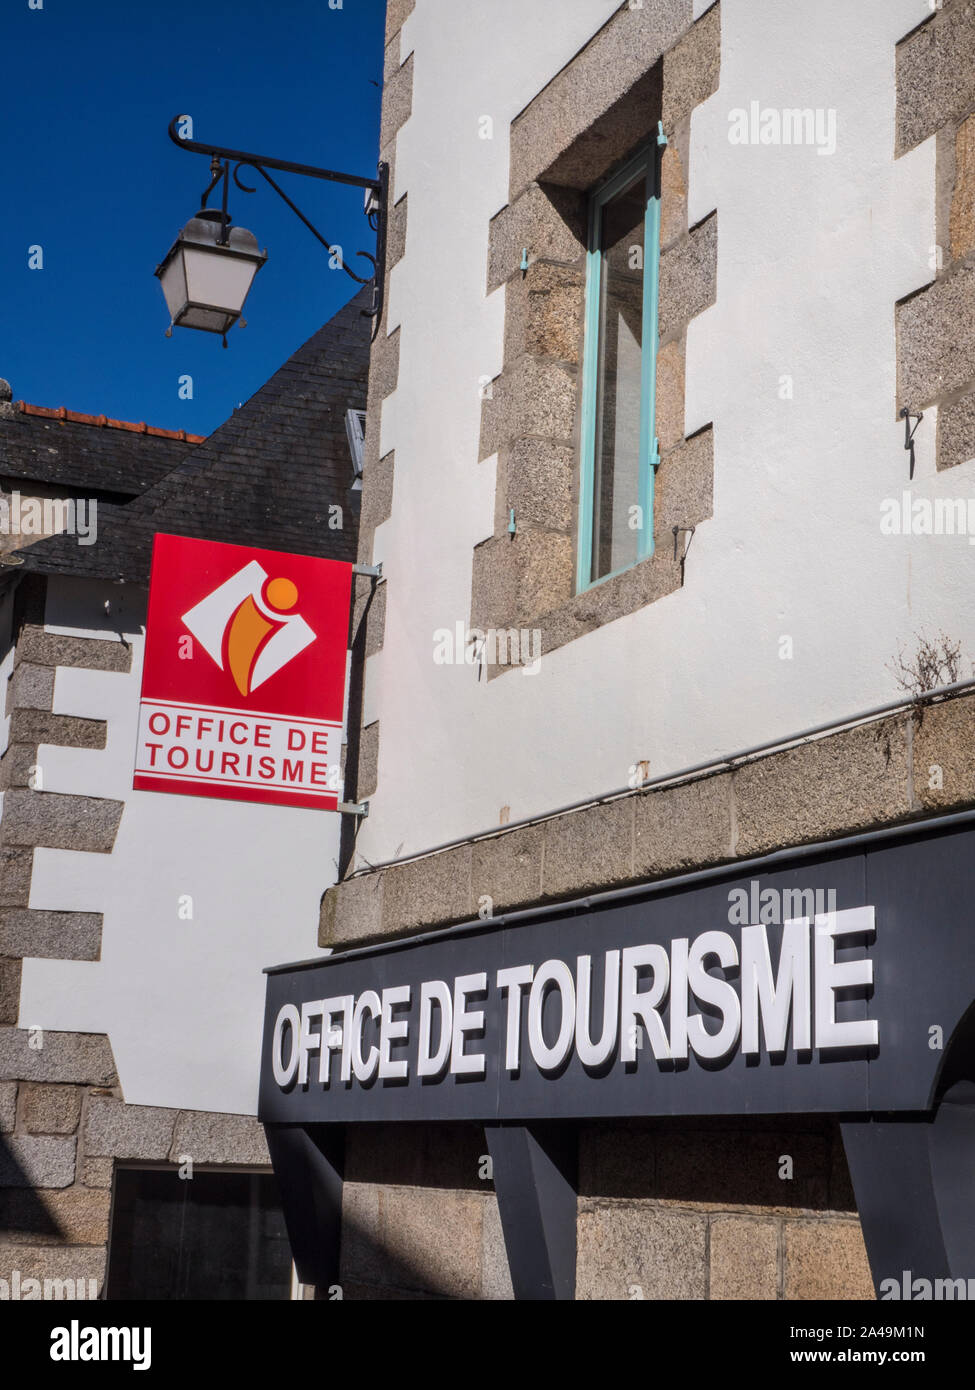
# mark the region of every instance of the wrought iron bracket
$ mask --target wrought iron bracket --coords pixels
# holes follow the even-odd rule
[[[899,413],[899,417],[905,420],[905,450],[909,451],[909,479],[913,480],[915,465],[915,457],[914,436],[923,418],[923,412],[912,413],[906,405]],[[912,418],[916,422],[912,430],[911,425]]]
[[[684,583],[686,559],[696,527],[692,525],[687,527],[674,525],[672,531],[674,542],[674,561],[680,560],[681,587]],[[678,537],[681,533],[688,538],[678,556]]]
[[[261,176],[313,234],[331,255],[336,253],[337,246],[321,233],[267,171],[271,169],[360,188],[369,193],[366,216],[376,235],[376,254],[360,250],[355,254],[370,261],[373,274],[364,277],[349,268],[342,257],[339,261],[340,268],[360,285],[373,284],[373,304],[362,314],[374,320],[373,341],[376,336],[383,313],[389,184],[389,165],[381,162],[374,177],[359,176],[259,155],[184,138],[179,132],[179,125],[187,117],[178,114],[169,124],[169,136],[177,146],[190,152],[209,156],[211,179],[201,198],[203,208],[217,184],[222,182],[221,205],[222,229],[219,243],[226,243],[231,220],[227,211],[230,177],[241,192],[252,193],[257,190],[240,181],[239,175],[241,168],[250,168]]]

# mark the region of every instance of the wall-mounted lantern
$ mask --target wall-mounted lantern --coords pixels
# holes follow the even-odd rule
[[[224,224],[222,213],[204,208],[183,227],[163,261],[156,269],[171,316],[171,326],[193,328],[225,335],[238,319],[254,279],[267,258],[267,251],[259,252],[257,240],[249,230]]]
[[[204,144],[183,138],[178,131],[185,118],[177,115],[169,125],[170,138],[183,149],[210,156],[211,181],[202,198],[201,210],[187,222],[155,272],[161,283],[171,319],[167,337],[174,327],[192,328],[223,335],[238,321],[255,276],[267,258],[252,233],[232,224],[227,207],[231,171],[236,187],[247,194],[256,191],[239,180],[242,166],[258,172],[333,256],[340,252],[315,227],[267,172],[269,168],[366,189],[365,213],[377,238],[376,255],[362,251],[355,253],[371,261],[372,277],[360,277],[340,259],[341,269],[359,284],[373,283],[373,306],[364,312],[378,325],[382,314],[388,192],[388,165],[380,163],[375,178],[357,176]],[[207,201],[217,184],[222,182],[222,205],[220,211],[208,209]]]

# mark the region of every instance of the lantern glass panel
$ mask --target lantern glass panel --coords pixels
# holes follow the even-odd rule
[[[159,274],[162,288],[171,319],[176,320],[187,301],[185,269],[181,252],[178,248],[175,253],[170,257]]]
[[[185,264],[186,298],[192,303],[213,306],[234,317],[239,316],[256,271],[258,262],[223,251],[185,243],[182,250],[182,258]]]

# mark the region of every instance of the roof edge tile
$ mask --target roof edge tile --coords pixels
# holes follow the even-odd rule
[[[19,409],[23,414],[73,423],[85,424],[97,427],[117,429],[196,444],[205,442],[207,436],[189,433],[184,430],[175,431],[148,425],[144,422],[135,423],[118,420],[104,415],[94,415],[68,410],[64,407],[50,408],[33,405],[20,400]]]

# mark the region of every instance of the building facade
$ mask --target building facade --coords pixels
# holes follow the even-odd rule
[[[345,794],[369,802],[336,884],[322,898],[319,944],[336,952],[386,948],[418,932],[481,924],[723,868],[763,891],[769,856],[920,824],[975,807],[974,608],[970,600],[975,408],[975,21],[963,0],[786,1],[770,15],[747,0],[579,0],[482,6],[390,0],[380,155],[393,169],[386,309],[371,356],[359,561],[383,566],[381,584],[357,581],[356,631],[364,667],[357,755]],[[575,1298],[872,1299],[878,1290],[841,1128],[843,1105],[801,1112],[784,1104],[760,1114],[682,1113],[581,1119],[568,1134],[573,1164]],[[509,1260],[484,1129],[476,1123],[394,1123],[350,1125],[345,1140],[339,1285],[344,1297],[510,1298]],[[923,1017],[923,1051],[941,1020]]]
[[[345,415],[364,408],[369,329],[360,294],[294,354],[264,386],[207,439],[10,401],[0,411],[0,465],[7,518],[27,517],[30,499],[71,501],[71,517],[4,531],[4,603],[0,952],[0,1296],[9,1297],[279,1298],[293,1293],[292,1261],[262,1129],[255,1118],[263,967],[287,940],[293,953],[303,952],[321,893],[322,856],[336,868],[340,818],[308,809],[133,790],[151,550],[157,532],[353,561],[359,507]]]

